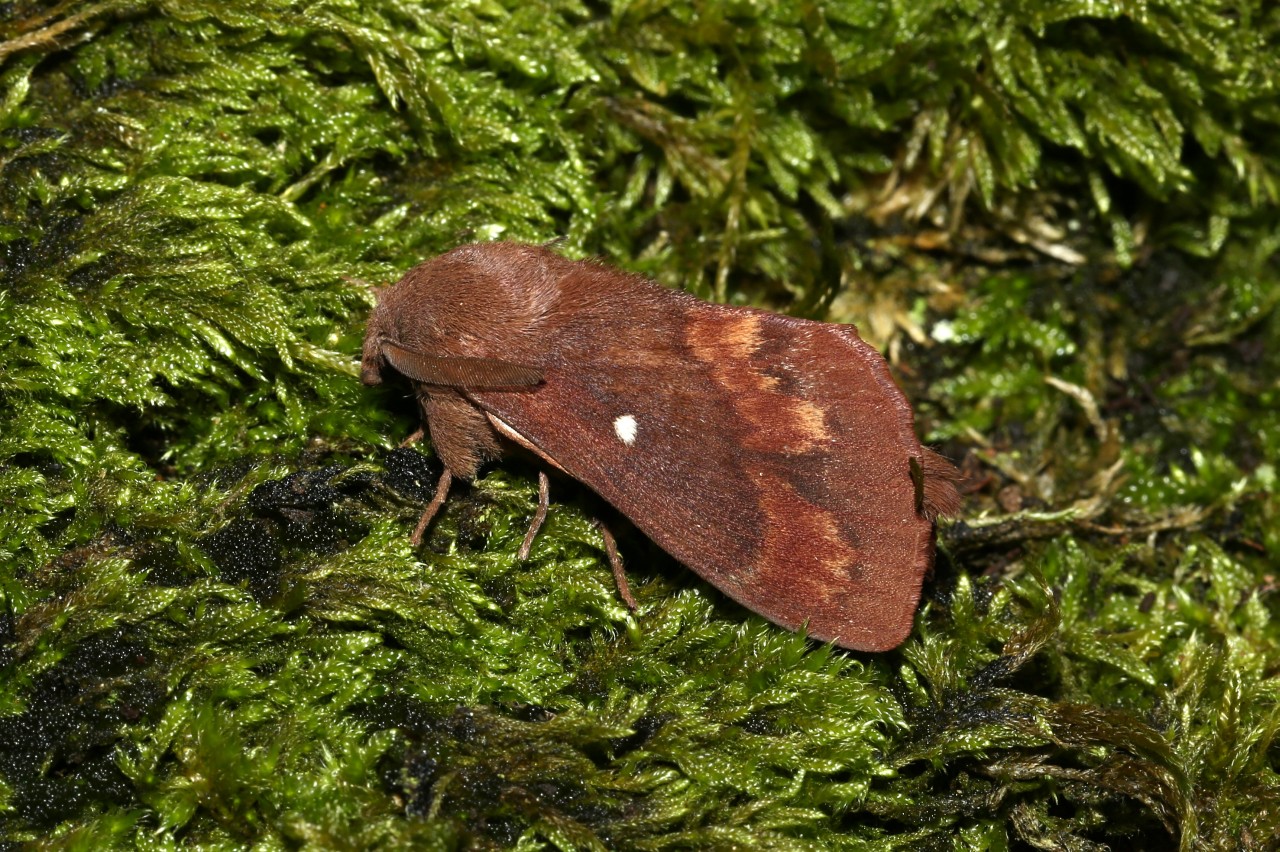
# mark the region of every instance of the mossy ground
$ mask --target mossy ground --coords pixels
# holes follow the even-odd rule
[[[1277,623],[1280,300],[1280,12],[1265,2],[666,3],[133,0],[19,2],[0,4],[0,845],[58,848],[635,848],[888,849],[1274,848],[1280,841],[1280,628]],[[460,242],[498,237],[562,243],[705,296],[856,323],[887,352],[918,409],[922,436],[965,465],[965,517],[940,531],[944,550],[911,639],[896,652],[867,656],[817,646],[737,608],[634,533],[621,540],[639,612],[621,606],[591,520],[603,507],[572,483],[557,483],[551,515],[528,564],[514,558],[534,503],[534,469],[512,461],[456,495],[419,554],[406,537],[438,471],[430,454],[392,448],[417,425],[404,388],[362,389],[354,366],[372,285]]]

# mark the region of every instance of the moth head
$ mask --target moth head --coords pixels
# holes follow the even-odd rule
[[[528,347],[558,298],[558,281],[573,268],[573,263],[544,247],[507,243],[488,243],[463,246],[416,266],[392,286],[377,292],[377,304],[369,318],[364,341],[361,378],[365,385],[382,384],[388,368],[420,383],[436,384],[459,370],[476,387],[526,387],[541,381]]]

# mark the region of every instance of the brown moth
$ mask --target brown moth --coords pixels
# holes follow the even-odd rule
[[[736,601],[780,625],[850,649],[881,651],[898,646],[910,631],[924,575],[933,564],[935,516],[958,510],[954,466],[918,442],[911,409],[880,355],[848,325],[809,321],[752,309],[712,304],[596,262],[568,260],[547,248],[508,243],[466,245],[420,264],[380,295],[363,343],[362,381],[379,385],[388,366],[412,381],[444,473],[413,537],[416,545],[456,477],[470,479],[512,441],[597,492],[662,548]],[[541,473],[539,507],[519,555],[525,558],[548,508],[547,479]],[[612,538],[605,529],[605,544],[622,596],[634,608]]]

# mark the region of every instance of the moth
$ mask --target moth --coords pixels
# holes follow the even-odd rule
[[[667,552],[730,597],[776,624],[843,647],[875,652],[897,647],[910,632],[924,576],[932,567],[936,516],[958,510],[955,468],[916,439],[913,412],[879,352],[861,339],[853,326],[804,320],[755,309],[712,304],[594,261],[572,261],[546,247],[497,242],[465,245],[421,264],[379,295],[363,341],[362,382],[379,385],[392,370],[411,381],[443,473],[413,536],[416,546],[456,478],[468,479],[514,444],[592,489]],[[526,559],[549,505],[546,471],[539,474],[539,504],[520,551]],[[623,599],[634,609],[612,535],[602,526],[605,546]]]

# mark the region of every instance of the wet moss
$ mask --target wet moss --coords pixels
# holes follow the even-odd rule
[[[475,848],[1272,848],[1280,837],[1276,702],[1280,446],[1277,92],[1280,20],[1265,3],[954,5],[612,3],[328,4],[194,0],[68,5],[29,0],[0,11],[0,845],[41,842],[73,848],[262,846]],[[456,493],[416,554],[406,540],[440,473],[429,447],[393,449],[418,423],[407,387],[361,388],[356,363],[373,289],[426,256],[464,241],[499,237],[559,243],[714,298],[851,322],[885,351],[916,405],[922,435],[964,466],[965,516],[947,525],[912,638],[890,655],[840,653],[771,627],[698,581],[637,534],[619,537],[640,609],[630,614],[617,597],[592,516],[608,510],[570,481],[556,480],[549,519],[527,563],[515,559],[536,498],[533,464],[513,459]]]

